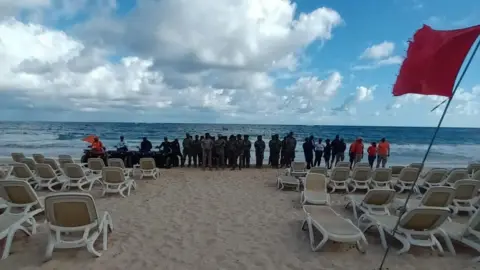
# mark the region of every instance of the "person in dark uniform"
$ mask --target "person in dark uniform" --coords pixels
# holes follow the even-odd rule
[[[195,139],[192,143],[192,154],[194,165],[194,167],[196,167],[200,165],[201,153],[201,143],[199,139],[199,135],[195,135]]]
[[[271,166],[274,168],[278,168],[281,149],[282,147],[282,143],[279,139],[279,138],[278,134],[275,134],[272,138],[272,139],[269,143],[270,152],[271,162]]]
[[[250,141],[249,139],[249,135],[244,135],[243,144],[243,162],[242,162],[245,168],[249,168],[250,166],[250,161],[251,155],[250,157],[251,146],[252,146]]]
[[[234,135],[231,135],[229,138],[227,145],[227,151],[229,158],[229,165],[231,169],[231,170],[235,170],[236,164],[237,163],[236,158],[236,139]]]
[[[313,167],[313,145],[310,139],[311,138],[305,138],[305,140],[302,146],[303,146],[303,148],[306,164],[307,162],[307,169],[311,169],[309,168]]]
[[[337,155],[340,151],[341,145],[338,133],[335,137],[335,138],[331,143],[331,160],[330,165],[333,165],[335,161],[335,159]]]
[[[191,165],[192,159],[192,137],[187,133],[185,137],[182,142],[183,150],[182,168],[184,166],[187,158],[188,156],[188,167],[192,166]]]
[[[256,140],[254,144],[256,159],[256,168],[261,168],[263,164],[264,157],[264,153],[266,146],[265,142],[262,140],[262,136],[258,135],[260,136],[257,136],[257,142]]]
[[[178,166],[179,164],[179,159],[177,158],[180,158],[181,162],[181,167],[185,166],[184,165],[184,158],[181,152],[179,141],[176,137],[172,143],[171,141],[171,145],[172,155],[171,153],[172,162],[173,166]]]
[[[142,141],[140,145],[140,152],[150,152],[153,147],[152,148],[152,143],[146,138],[148,137],[143,137]]]
[[[286,146],[285,153],[285,164],[287,168],[290,167],[291,163],[294,159],[295,156],[296,140],[293,136],[293,132],[290,132],[287,137],[286,139],[285,148]]]
[[[237,134],[236,143],[236,159],[239,165],[238,167],[239,169],[240,170],[245,167],[245,164],[243,164],[244,160],[243,161],[243,156],[244,142],[241,134]]]
[[[225,152],[226,142],[223,136],[219,134],[217,139],[214,144],[214,149],[217,156],[217,161],[216,165],[217,171],[220,166],[223,170],[225,167]]]
[[[280,157],[280,167],[282,167],[286,164],[285,159],[285,155],[286,147],[287,137],[285,136],[281,142]]]
[[[323,155],[324,153],[324,158],[326,165],[326,166],[329,170],[331,167],[330,161],[332,148],[330,141],[330,139],[328,139],[324,142],[326,143],[325,145]]]

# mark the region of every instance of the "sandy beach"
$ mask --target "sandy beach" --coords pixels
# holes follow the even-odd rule
[[[29,238],[18,232],[13,245],[11,255],[0,263],[1,269],[96,269],[232,269],[377,269],[384,251],[377,233],[366,234],[369,244],[367,254],[361,254],[353,247],[342,244],[330,243],[320,252],[311,252],[307,233],[299,229],[303,218],[298,192],[277,190],[275,186],[276,170],[268,169],[247,169],[240,171],[202,171],[198,169],[172,169],[163,171],[160,180],[138,180],[138,189],[127,198],[112,195],[103,198],[98,187],[92,190],[99,211],[108,210],[113,218],[115,230],[109,237],[108,249],[100,258],[94,258],[83,248],[72,250],[55,250],[52,260],[44,263],[43,258],[47,240],[45,229],[42,225],[38,233]],[[394,250],[390,253],[385,269],[478,269],[468,261],[477,255],[472,249],[463,248],[456,243],[457,257],[447,252],[443,258],[429,249],[413,247],[407,254],[396,255]],[[344,209],[345,202],[344,195],[333,194],[333,208],[343,215],[351,217],[351,211]],[[48,192],[38,192],[40,197]]]

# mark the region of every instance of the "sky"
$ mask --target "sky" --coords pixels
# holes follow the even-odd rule
[[[75,121],[272,124],[401,126],[436,126],[444,107],[431,111],[444,97],[408,95],[393,98],[392,88],[407,49],[407,42],[424,23],[436,29],[454,29],[480,24],[480,2],[476,0],[453,1],[449,0],[326,0],[320,1],[302,0],[85,0],[0,0],[0,121]],[[480,127],[480,52],[465,76],[445,118],[444,126],[463,127]]]

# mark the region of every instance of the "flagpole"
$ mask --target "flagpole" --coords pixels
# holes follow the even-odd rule
[[[392,235],[394,236],[397,231],[401,218],[406,211],[408,201],[413,193],[421,172],[423,170],[426,160],[434,142],[448,109],[455,94],[460,84],[474,57],[480,46],[480,40],[475,47],[472,54],[469,59],[458,80],[453,90],[452,95],[447,101],[447,103],[432,137],[429,145],[423,158],[419,171],[415,180],[412,185],[412,189],[410,189],[404,204],[401,210],[399,217],[393,230]],[[385,252],[378,270],[383,270],[383,266],[390,249],[390,245],[387,245],[387,248]],[[436,108],[441,105],[440,103]]]

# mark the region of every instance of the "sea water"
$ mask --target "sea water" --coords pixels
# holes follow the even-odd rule
[[[435,129],[422,127],[377,127],[355,126],[316,126],[222,124],[124,123],[38,122],[0,122],[0,156],[9,156],[11,152],[22,152],[27,155],[40,152],[46,156],[56,156],[60,154],[69,154],[75,157],[80,157],[88,144],[80,139],[92,134],[98,135],[107,148],[113,150],[122,134],[125,138],[131,150],[136,150],[143,136],[148,138],[154,146],[159,145],[165,136],[170,140],[177,138],[181,142],[186,133],[203,135],[207,132],[214,136],[220,134],[228,136],[232,134],[248,134],[252,143],[256,140],[257,135],[262,135],[268,146],[268,141],[273,134],[278,134],[282,137],[292,130],[297,138],[296,160],[304,160],[302,145],[304,138],[312,135],[316,138],[333,139],[337,134],[344,138],[348,146],[358,136],[362,137],[366,145],[373,141],[378,142],[383,136],[391,143],[391,149],[390,164],[406,164],[414,162],[421,162]],[[438,166],[451,167],[464,166],[469,162],[480,159],[480,129],[466,128],[442,128],[438,134],[427,160],[428,166]],[[267,147],[264,163],[268,158],[268,147]],[[254,151],[252,146],[252,163],[254,163]]]

